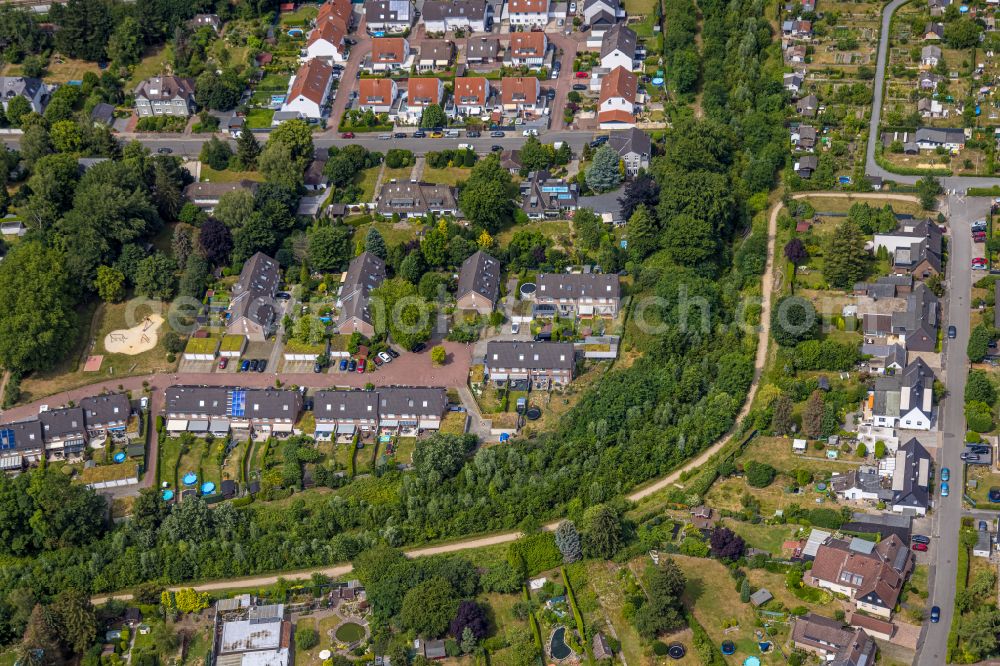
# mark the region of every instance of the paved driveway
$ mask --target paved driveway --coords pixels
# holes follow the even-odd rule
[[[337,92],[329,115],[328,130],[326,134],[336,133],[352,91],[357,90],[357,84],[356,75],[364,58],[371,52],[371,39],[365,28],[365,20],[362,16],[356,31],[349,36],[357,42],[351,49],[348,60],[344,67]]]
[[[561,71],[559,79],[547,81],[547,87],[555,86],[556,96],[550,106],[551,122],[550,129],[555,130],[563,128],[563,110],[567,102],[567,97],[575,81],[573,66],[579,43],[569,36],[557,31],[557,33],[546,33],[547,37],[557,48],[563,50],[563,54],[560,59],[561,65]]]

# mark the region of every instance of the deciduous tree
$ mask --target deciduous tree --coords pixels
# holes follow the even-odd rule
[[[494,234],[512,221],[514,208],[509,192],[511,176],[508,170],[502,168],[496,155],[492,154],[477,162],[473,168],[469,178],[460,193],[459,201],[462,211],[471,222]]]
[[[817,390],[812,393],[806,403],[802,417],[802,426],[804,434],[811,438],[815,438],[819,437],[822,431],[822,418],[825,407],[822,393]]]
[[[409,590],[403,598],[399,621],[403,627],[428,638],[436,638],[442,635],[448,630],[451,620],[455,617],[458,605],[454,589],[448,581],[442,578],[435,577],[420,583]]]

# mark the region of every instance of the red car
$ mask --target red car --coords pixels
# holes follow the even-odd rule
[[[586,79],[584,78],[589,78],[589,74],[583,71],[579,71],[575,74],[576,78]]]
[[[224,369],[227,367],[228,359],[224,357],[219,360],[218,367],[220,369]]]
[[[359,373],[363,373],[365,372],[366,364],[366,360],[362,358],[358,360],[357,371]]]
[[[342,133],[341,138],[347,139],[351,139],[355,138],[355,136],[353,132],[346,132]]]
[[[913,543],[912,546],[912,550],[919,551],[923,552],[928,550],[927,544],[919,543]]]

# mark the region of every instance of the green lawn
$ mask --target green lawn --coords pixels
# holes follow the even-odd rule
[[[270,128],[274,114],[274,110],[270,109],[253,108],[248,110],[246,118],[246,127],[250,129],[259,129]]]
[[[527,225],[522,227],[516,225],[509,227],[496,236],[496,240],[499,246],[503,247],[507,245],[517,231],[526,230],[536,231],[552,239],[557,246],[563,246],[562,240],[569,240],[571,233],[571,223],[567,220],[542,220],[540,221],[532,221]]]
[[[288,90],[288,86],[291,76],[287,74],[272,73],[265,76],[256,87],[256,91],[283,93]]]
[[[164,46],[160,46],[152,47],[146,51],[141,61],[135,66],[130,79],[127,85],[127,89],[131,90],[142,81],[146,79],[164,72],[166,66],[173,61],[173,54],[172,45],[168,43]]]
[[[369,228],[373,226],[381,233],[387,245],[390,246],[411,240],[415,237],[415,227],[409,223],[405,222],[394,223],[390,222],[374,222],[357,227],[354,236],[355,242],[363,240],[367,234]]]
[[[470,168],[454,167],[448,167],[441,169],[434,169],[429,167],[424,169],[421,179],[422,181],[435,184],[442,184],[454,186],[461,182],[468,180],[471,170]]]
[[[316,17],[318,13],[318,7],[314,4],[304,4],[295,11],[281,14],[280,19],[282,27],[298,27],[306,25]]]
[[[159,442],[159,463],[157,469],[157,473],[158,477],[157,482],[160,487],[164,481],[170,483],[172,487],[176,488],[176,476],[175,472],[180,454],[180,443],[178,439],[172,438],[167,439]]]
[[[357,174],[354,181],[363,190],[358,203],[369,202],[374,200],[375,189],[381,167],[372,167],[361,171]]]
[[[206,182],[234,182],[242,180],[250,180],[262,182],[265,178],[260,172],[254,171],[236,171],[227,169],[220,171],[215,170],[203,163],[201,171],[201,181]]]
[[[772,526],[761,524],[756,525],[736,520],[726,519],[724,525],[743,538],[749,546],[764,550],[775,556],[780,555],[782,542],[790,539],[798,530],[797,526],[781,525]]]

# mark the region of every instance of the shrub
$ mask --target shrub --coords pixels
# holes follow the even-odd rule
[[[540,533],[525,536],[510,544],[507,550],[507,559],[511,566],[526,576],[557,567],[562,563],[562,555],[556,544],[554,534],[550,532],[538,532]]]
[[[665,643],[661,641],[655,641],[652,645],[652,650],[654,655],[659,656],[667,656],[669,652],[669,646]]]
[[[319,644],[319,636],[316,630],[310,627],[304,628],[296,628],[295,635],[295,641],[297,649],[304,651],[309,650]]]
[[[993,428],[993,420],[990,406],[985,403],[977,401],[971,401],[965,405],[965,414],[968,427],[972,430],[979,433],[990,432]]]
[[[751,461],[744,466],[748,485],[757,488],[763,488],[769,486],[774,480],[776,473],[775,468],[768,464]]]

